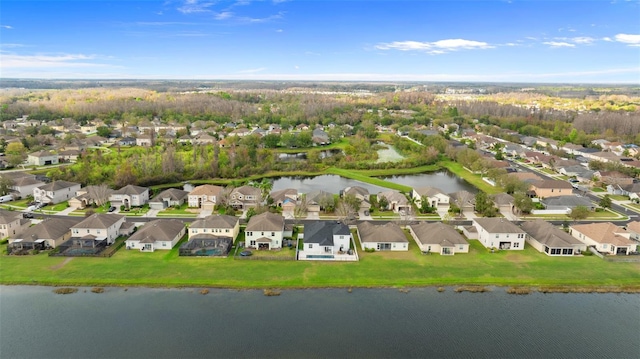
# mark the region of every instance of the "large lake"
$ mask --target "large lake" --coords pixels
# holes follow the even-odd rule
[[[407,294],[391,289],[355,289],[350,293],[344,289],[293,290],[276,297],[265,297],[261,291],[212,290],[208,295],[200,295],[196,289],[134,289],[109,288],[102,294],[81,291],[70,295],[55,295],[49,287],[2,286],[0,290],[0,357],[6,358],[343,358],[640,358],[640,296],[631,294],[535,294],[520,296],[506,294],[503,288],[496,288],[490,293],[454,293],[451,287],[441,294],[434,288],[413,288]]]
[[[273,191],[289,188],[297,189],[301,193],[306,193],[318,190],[322,190],[337,194],[346,187],[355,186],[360,186],[368,189],[371,194],[375,194],[388,189],[336,175],[322,175],[313,177],[279,177],[274,180]],[[450,193],[462,190],[466,190],[473,193],[477,193],[477,189],[464,180],[447,171],[439,171],[439,172],[410,175],[404,175],[385,177],[381,178],[388,181],[405,185],[412,187],[425,187],[427,186],[439,188],[446,193]]]

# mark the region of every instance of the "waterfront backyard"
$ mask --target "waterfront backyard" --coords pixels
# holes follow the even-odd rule
[[[453,256],[423,255],[412,240],[408,252],[382,252],[366,253],[359,250],[360,262],[338,263],[295,261],[235,261],[232,256],[225,258],[203,258],[179,257],[177,247],[170,251],[158,251],[151,253],[120,249],[112,258],[72,258],[49,257],[46,253],[29,256],[0,256],[0,284],[76,285],[89,286],[140,286],[185,287],[266,288],[372,287],[387,287],[450,285],[567,286],[640,287],[640,263],[617,263],[605,261],[595,256],[549,257],[528,246],[522,251],[503,251],[492,253],[471,239],[470,252]],[[6,243],[0,249],[5,253]]]

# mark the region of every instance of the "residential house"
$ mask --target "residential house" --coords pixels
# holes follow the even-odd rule
[[[450,197],[438,188],[432,187],[421,187],[412,189],[411,195],[417,207],[421,207],[423,199],[427,201],[429,206],[436,208],[440,206],[449,207],[450,201]]]
[[[13,251],[37,249],[42,250],[50,248],[55,248],[70,238],[71,234],[70,228],[84,219],[82,218],[65,218],[54,217],[46,219],[39,223],[25,229],[22,233],[11,236],[9,240],[9,248]]]
[[[273,204],[278,207],[283,207],[283,205],[287,199],[291,200],[295,203],[298,199],[298,193],[297,189],[289,188],[271,192],[269,196],[272,200]]]
[[[343,254],[348,252],[350,248],[351,238],[351,234],[348,226],[340,222],[324,221],[316,221],[305,224],[303,237],[304,241],[303,251],[304,255],[304,259],[313,259],[315,254],[321,256],[328,255]]]
[[[278,214],[269,212],[265,212],[251,217],[245,230],[245,246],[249,248],[266,249],[266,250],[279,249],[282,247],[282,242],[285,236],[285,226],[284,217]]]
[[[522,223],[521,228],[528,234],[527,241],[533,247],[542,253],[552,256],[570,256],[581,253],[586,250],[586,245],[569,234],[546,221],[542,220],[535,220]]]
[[[585,167],[581,165],[574,165],[568,166],[559,167],[558,170],[559,173],[569,177],[575,177],[578,181],[583,182],[590,182],[595,175],[596,177],[596,171],[590,170]]]
[[[215,206],[218,202],[220,198],[220,195],[224,189],[224,187],[206,184],[195,187],[188,195],[188,207],[196,208],[201,208],[204,210],[213,210]]]
[[[629,222],[626,227],[627,230],[630,234],[630,239],[632,239],[636,241],[636,242],[640,242],[640,221],[632,221],[634,222]]]
[[[75,197],[71,198],[68,202],[69,206],[82,209],[88,206],[93,205],[100,205],[106,202],[111,194],[115,191],[105,186],[87,186],[76,191]]]
[[[28,153],[27,162],[30,165],[40,166],[58,164],[59,162],[59,156],[51,151],[45,150],[47,151],[40,151],[29,154]]]
[[[312,140],[314,144],[319,145],[325,145],[330,144],[330,142],[329,135],[323,130],[319,128],[315,128],[312,132]]]
[[[58,156],[59,162],[76,162],[78,157],[81,155],[81,151],[76,149],[67,149],[69,150],[65,150],[59,151]]]
[[[463,236],[456,230],[452,227],[441,222],[421,222],[417,224],[408,225],[409,232],[422,252],[427,253],[438,253],[442,255],[453,255],[456,253],[469,253],[469,244]]]
[[[32,223],[28,220],[24,219],[23,218],[22,212],[10,211],[4,209],[0,209],[0,239],[3,239],[7,237],[13,237],[22,233]]]
[[[196,236],[208,235],[220,237],[228,237],[234,240],[239,233],[239,218],[234,216],[224,215],[212,215],[199,219],[193,222],[189,227],[189,238]]]
[[[230,197],[229,202],[231,206],[237,209],[245,210],[250,208],[254,208],[262,203],[262,193],[260,188],[245,185],[237,188],[233,189],[229,197]]]
[[[475,207],[475,194],[472,193],[465,190],[462,190],[455,192],[447,194],[450,198],[450,205],[454,204],[456,206],[463,212],[468,211],[474,211]]]
[[[149,147],[153,146],[154,135],[152,134],[146,134],[140,136],[136,138],[136,145],[138,146]]]
[[[569,195],[573,194],[573,187],[569,182],[560,180],[540,180],[542,181],[532,182],[530,189],[537,197],[542,198]]]
[[[630,185],[634,183],[634,178],[626,175],[617,171],[600,171],[599,180],[603,183],[609,185]]]
[[[359,186],[352,186],[345,188],[342,192],[342,196],[353,196],[360,201],[360,206],[359,210],[362,211],[371,209],[370,196],[369,192],[366,188]]]
[[[81,189],[81,184],[73,182],[63,181],[55,181],[50,183],[34,188],[33,193],[33,197],[35,202],[54,204],[66,201],[74,197],[77,191]]]
[[[320,210],[324,210],[327,204],[334,205],[334,194],[321,190],[316,190],[318,191],[313,191],[306,194],[306,199],[308,203],[307,212],[319,212]]]
[[[512,172],[514,173],[509,173],[508,176],[511,177],[515,178],[523,182],[531,183],[533,182],[542,180],[542,177],[539,176],[534,173],[530,172]]]
[[[133,207],[141,207],[145,205],[149,200],[149,188],[145,187],[138,186],[132,185],[128,185],[115,191],[109,196],[109,200],[112,206],[123,206],[127,209]]]
[[[214,144],[217,142],[216,138],[206,133],[200,133],[192,142],[199,145]]]
[[[153,221],[148,222],[139,229],[125,241],[126,249],[138,249],[142,252],[153,252],[156,250],[171,250],[185,234],[185,225],[183,221],[175,219],[158,219]]]
[[[495,248],[503,250],[523,250],[526,237],[526,232],[511,222],[503,218],[474,218],[472,225],[476,228],[478,235],[478,240],[487,248]]]
[[[33,195],[35,188],[45,185],[45,183],[34,176],[25,172],[7,172],[0,174],[0,177],[7,179],[10,181],[9,189],[16,195],[21,198],[25,198],[28,196]]]
[[[569,213],[575,208],[580,206],[588,208],[590,211],[594,211],[596,208],[595,204],[587,198],[581,196],[571,195],[565,196],[557,196],[544,198],[540,201],[546,210],[560,211],[564,211],[565,213]]]
[[[80,131],[85,135],[97,132],[97,127],[95,124],[91,123],[87,123],[85,124],[80,126]]]
[[[106,241],[106,244],[113,244],[118,236],[122,234],[121,228],[125,222],[125,216],[111,213],[96,213],[86,218],[79,223],[72,226],[71,231],[72,241],[74,238],[83,239],[83,238],[92,239],[97,242]]]
[[[381,200],[384,197],[388,204],[383,210],[390,210],[397,213],[403,212],[404,213],[409,213],[411,210],[411,205],[405,195],[397,191],[391,190],[378,193],[377,198],[379,204]]]
[[[500,213],[506,214],[510,214],[514,213],[515,207],[515,201],[514,197],[506,193],[499,193],[492,196],[492,199],[496,207]]]
[[[589,154],[589,158],[602,162],[618,162],[620,161],[620,157],[616,154],[612,152],[594,152],[596,153],[591,153]]]
[[[367,221],[363,221],[356,225],[358,236],[360,240],[362,250],[395,251],[408,251],[409,247],[409,242],[403,230],[396,224],[392,222],[389,222],[385,224],[379,224]]]
[[[189,192],[182,190],[174,188],[170,188],[161,192],[148,202],[151,209],[162,210],[174,206],[178,207],[184,204],[188,198]]]
[[[577,224],[570,226],[570,234],[590,247],[594,247],[600,253],[615,255],[626,255],[637,251],[637,242],[630,239],[631,233],[623,228],[616,225],[610,222],[599,222],[588,224]]]
[[[117,142],[119,146],[135,146],[136,144],[136,138],[132,137],[126,137],[122,138]]]

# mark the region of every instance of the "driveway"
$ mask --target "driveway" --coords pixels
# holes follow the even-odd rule
[[[507,219],[511,221],[516,221],[520,219],[514,214],[510,211],[507,210],[503,210],[499,212]]]
[[[320,219],[319,214],[319,212],[308,212],[306,219],[311,220],[318,220]]]
[[[71,206],[55,214],[58,215],[71,215],[69,214],[77,209],[77,207],[75,207]]]
[[[208,216],[212,215],[212,210],[202,210],[198,215],[197,219],[198,218],[204,218]]]
[[[145,213],[144,217],[157,217],[158,214],[160,210],[156,209],[150,209]]]
[[[369,213],[369,215],[365,215],[364,211],[361,211],[358,213],[360,221],[361,220],[373,220],[373,219]]]
[[[471,220],[477,217],[473,211],[469,210],[468,211],[464,211],[463,214],[466,219]]]

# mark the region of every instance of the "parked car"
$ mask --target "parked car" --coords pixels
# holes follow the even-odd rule
[[[116,207],[112,206],[108,209],[108,212],[114,212],[116,209]]]
[[[252,254],[252,252],[248,250],[246,250],[241,252],[240,251],[240,256],[247,257],[247,256],[251,256]]]
[[[23,218],[28,219],[34,218],[33,214],[31,213],[23,213]]]

